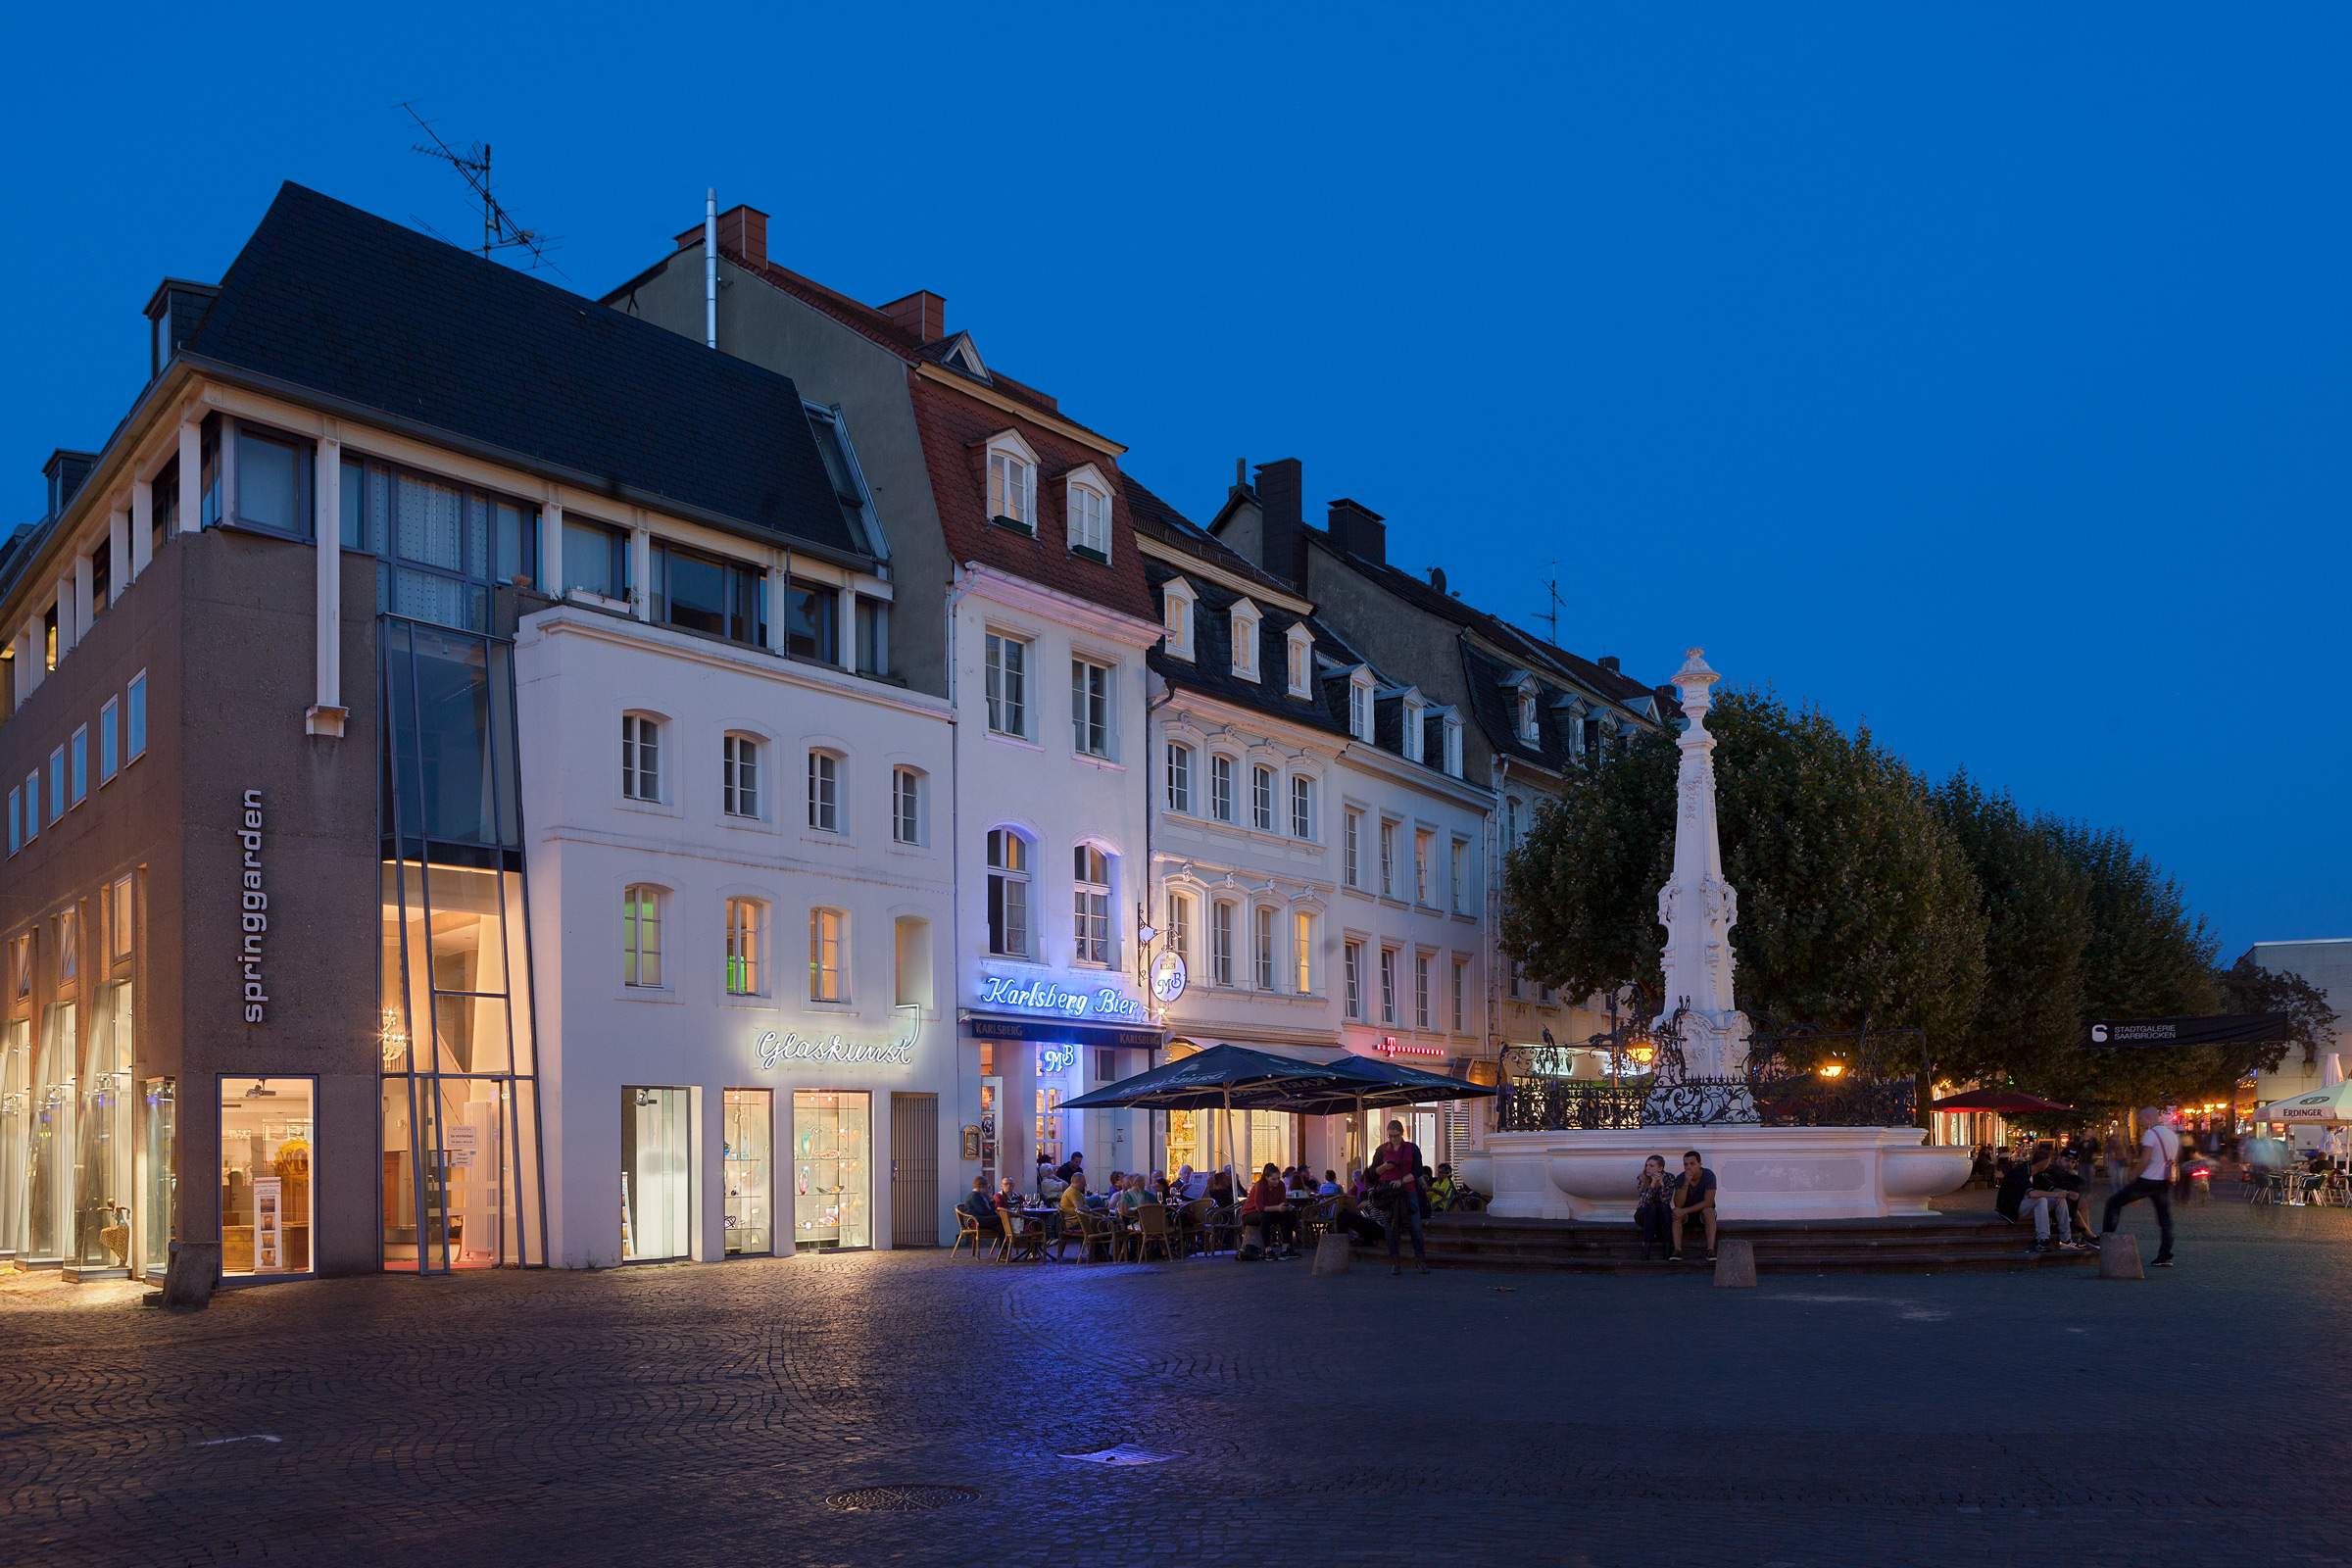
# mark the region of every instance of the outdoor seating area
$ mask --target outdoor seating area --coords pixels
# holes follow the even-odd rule
[[[1218,1205],[1203,1198],[1180,1201],[1148,1201],[1122,1208],[1106,1197],[1095,1197],[1073,1209],[1028,1200],[996,1208],[993,1225],[965,1209],[958,1212],[959,1234],[950,1255],[999,1263],[1080,1263],[1166,1261],[1241,1253],[1247,1238],[1259,1231],[1255,1215],[1245,1216],[1242,1203]],[[1340,1226],[1341,1195],[1303,1195],[1287,1218],[1296,1224],[1296,1248],[1302,1251]]]

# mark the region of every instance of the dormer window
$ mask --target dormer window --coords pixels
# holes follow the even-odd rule
[[[988,439],[988,503],[990,520],[1030,533],[1035,531],[1037,457],[1017,432],[1006,431]]]
[[[1458,715],[1448,709],[1443,718],[1443,768],[1446,773],[1456,778],[1463,777],[1463,725]]]
[[[1071,552],[1104,564],[1110,560],[1111,508],[1108,483],[1091,463],[1070,473],[1066,481],[1067,544]]]
[[[1190,661],[1195,658],[1193,639],[1195,597],[1190,584],[1184,578],[1172,578],[1162,587],[1164,631],[1163,636],[1165,650],[1170,657]]]
[[[1258,653],[1260,613],[1249,600],[1236,601],[1230,612],[1232,645],[1230,652],[1233,676],[1253,682],[1259,678]]]
[[[1303,626],[1294,625],[1287,635],[1287,689],[1290,696],[1302,699],[1311,698],[1311,675],[1313,663],[1312,637]]]
[[[1369,672],[1359,668],[1351,678],[1349,690],[1349,732],[1354,739],[1369,743],[1374,739],[1375,725],[1374,686]]]
[[[1536,696],[1533,684],[1521,686],[1517,695],[1517,737],[1524,743],[1534,745],[1539,738]]]

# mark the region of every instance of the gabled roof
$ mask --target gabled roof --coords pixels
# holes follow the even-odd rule
[[[1493,658],[1465,634],[1459,638],[1472,714],[1497,753],[1558,772],[1569,766],[1577,753],[1568,731],[1569,719],[1567,699],[1578,694],[1544,672],[1515,668]],[[1535,704],[1538,737],[1532,745],[1519,738],[1515,675],[1532,677],[1536,683]],[[1617,705],[1586,699],[1592,711],[1605,716],[1623,717],[1623,710]]]
[[[290,182],[284,185],[233,265],[184,354],[585,475],[762,533],[806,542],[862,559],[866,543],[852,536],[815,447],[798,390],[790,379]]]

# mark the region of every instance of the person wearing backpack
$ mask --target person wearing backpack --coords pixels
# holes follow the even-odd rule
[[[1419,1273],[1428,1274],[1420,1173],[1423,1166],[1419,1147],[1405,1139],[1402,1122],[1393,1120],[1388,1126],[1388,1140],[1373,1153],[1372,1168],[1379,1201],[1386,1210],[1386,1227],[1393,1276],[1401,1275],[1400,1252],[1404,1232],[1409,1230]]]
[[[2172,1184],[2180,1162],[2180,1139],[2162,1106],[2142,1106],[2138,1116],[2148,1127],[2139,1140],[2142,1159],[2135,1178],[2113,1193],[2105,1207],[2101,1236],[2116,1233],[2122,1209],[2142,1198],[2150,1200],[2156,1211],[2160,1232],[2160,1247],[2151,1266],[2174,1267],[2174,1231],[2172,1217]]]

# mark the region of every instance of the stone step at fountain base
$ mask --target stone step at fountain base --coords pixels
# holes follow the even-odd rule
[[[2097,1264],[2096,1250],[2032,1252],[2032,1223],[2011,1224],[1990,1210],[1873,1219],[1791,1221],[1727,1221],[1719,1226],[1719,1238],[1747,1240],[1754,1246],[1758,1274],[1919,1274],[2012,1271]],[[1514,1272],[1644,1273],[1667,1274],[1710,1271],[1701,1237],[1688,1242],[1685,1261],[1642,1260],[1640,1235],[1631,1222],[1564,1221],[1448,1213],[1427,1222],[1428,1258],[1432,1267]],[[1356,1245],[1355,1253],[1365,1263],[1386,1261],[1385,1246]]]

